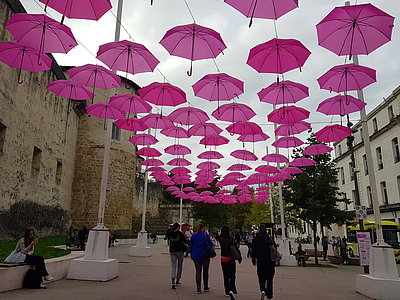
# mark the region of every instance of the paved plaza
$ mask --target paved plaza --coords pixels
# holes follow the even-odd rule
[[[225,299],[223,287],[221,266],[219,260],[219,250],[217,258],[212,259],[210,270],[210,293],[195,294],[194,266],[190,258],[184,259],[184,266],[182,284],[176,290],[172,290],[170,284],[170,262],[166,244],[163,240],[152,246],[153,252],[153,257],[131,257],[127,255],[130,245],[119,245],[110,249],[110,257],[119,259],[119,277],[109,282],[98,282],[67,280],[58,281],[47,284],[48,290],[29,290],[21,289],[0,294],[0,300],[7,300],[12,299],[19,300],[30,299],[53,300],[72,299],[76,300],[105,299],[210,299]],[[276,267],[276,273],[274,281],[274,298],[279,300],[296,299],[369,299],[355,292],[355,282],[356,276],[362,269],[356,266],[338,266],[334,268],[308,267],[304,268],[294,267],[282,267]],[[259,299],[259,293],[256,272],[256,268],[251,263],[250,259],[245,258],[242,264],[238,265],[237,276],[238,299]],[[246,246],[241,247],[243,256],[245,256]]]

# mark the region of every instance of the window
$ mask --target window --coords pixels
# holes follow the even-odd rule
[[[368,165],[366,156],[365,154],[362,156],[363,158],[364,174],[367,175],[368,175]]]
[[[375,117],[372,121],[373,123],[373,131],[376,132],[378,131],[378,127],[377,120]]]
[[[31,172],[31,176],[33,179],[37,179],[38,176],[40,171],[41,159],[42,152],[39,148],[35,147],[34,148],[33,155]]]
[[[393,109],[393,106],[392,105],[388,107],[388,111],[389,119],[391,122],[395,117]]]
[[[56,174],[55,181],[57,185],[60,185],[62,177],[62,163],[58,161],[57,160]]]
[[[364,141],[362,128],[359,129],[361,142],[363,142]]]
[[[338,145],[338,154],[339,156],[343,154],[342,153],[341,145]]]
[[[354,180],[354,176],[353,165],[351,161],[349,164],[349,168],[350,180],[352,181]]]
[[[341,176],[342,184],[345,184],[345,178],[344,169],[342,166],[340,169]]]
[[[5,140],[6,131],[7,127],[4,124],[0,123],[0,155],[3,151]]]
[[[352,199],[353,203],[357,203],[356,195],[356,191],[354,190],[352,190]]]
[[[399,148],[398,139],[397,137],[392,139],[392,147],[394,159],[394,163],[398,163],[400,160],[400,153]]]
[[[387,182],[383,181],[380,183],[382,196],[383,202],[386,206],[388,203],[388,196],[387,192],[386,183]]]
[[[367,186],[367,190],[368,202],[370,207],[373,208],[372,195],[371,187],[369,186]]]
[[[383,168],[383,160],[381,147],[377,147],[379,148],[376,148],[377,161],[378,165],[378,170],[384,169]]]
[[[113,123],[112,128],[112,140],[119,141],[121,140],[121,129],[118,127]]]

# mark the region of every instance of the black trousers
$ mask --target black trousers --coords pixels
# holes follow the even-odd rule
[[[236,294],[237,292],[235,283],[236,275],[236,264],[235,260],[229,260],[231,261],[221,263],[223,274],[224,284],[225,294],[228,295],[230,291],[231,291]]]
[[[273,297],[273,279],[275,272],[275,264],[274,262],[270,262],[257,260],[257,275],[258,275],[260,291],[264,291],[265,292],[268,299],[272,299]]]
[[[30,265],[33,265],[36,271],[41,274],[42,277],[48,276],[49,274],[46,269],[45,265],[44,258],[40,256],[30,255],[26,255],[25,261],[24,262]]]
[[[201,281],[202,271],[203,273],[203,280],[204,288],[208,288],[209,287],[208,282],[209,277],[209,273],[210,257],[205,257],[200,260],[194,260],[195,270],[196,268],[196,273],[195,277],[197,289],[200,290],[201,288]]]

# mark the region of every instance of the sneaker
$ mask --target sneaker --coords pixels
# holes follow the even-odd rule
[[[209,287],[205,287],[204,290],[204,292],[209,292],[210,290],[210,288]]]
[[[47,288],[43,283],[41,284],[40,285],[40,289],[47,289]]]
[[[201,289],[197,289],[196,293],[199,294],[201,294]]]
[[[177,282],[176,280],[176,285],[181,285],[182,283],[178,280]]]
[[[172,289],[176,289],[176,288],[175,284],[172,284]]]
[[[231,290],[229,294],[230,300],[235,300],[235,299],[234,295],[232,291]]]
[[[262,291],[261,294],[260,300],[264,300],[265,298],[265,291]]]

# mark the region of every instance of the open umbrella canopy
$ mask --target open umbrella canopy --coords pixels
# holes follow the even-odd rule
[[[303,167],[315,165],[318,163],[314,160],[309,158],[296,158],[288,165],[296,167]]]
[[[232,152],[231,153],[230,155],[235,158],[247,161],[254,161],[258,160],[257,156],[255,155],[251,152],[247,150],[236,150]]]
[[[251,142],[253,143],[268,140],[266,139],[270,138],[268,135],[262,132],[261,133],[245,135],[242,135],[238,137],[238,140],[242,142]]]
[[[252,122],[248,122],[242,121],[241,122],[237,122],[230,125],[226,128],[227,131],[232,134],[247,135],[251,135],[262,134],[262,128],[257,124]]]
[[[217,151],[206,151],[204,152],[203,152],[197,156],[200,159],[221,159],[225,157]]]
[[[171,113],[168,115],[169,119],[175,123],[178,123],[182,125],[191,125],[204,123],[209,120],[207,113],[202,110],[201,109],[189,106],[190,107],[182,107],[175,110]]]
[[[271,145],[277,148],[289,148],[301,146],[305,143],[298,138],[296,137],[281,137],[273,143]]]
[[[116,107],[120,110],[129,113],[137,114],[142,113],[147,113],[151,111],[152,107],[146,102],[142,100],[139,96],[132,94],[118,94],[116,95],[111,97],[110,100],[110,104]]]
[[[165,153],[173,155],[184,155],[191,154],[191,150],[187,146],[176,144],[169,146],[166,148],[164,150]]]
[[[167,180],[163,180],[163,181],[159,183],[162,185],[168,185],[172,186],[175,185],[175,182],[169,179],[165,179]]]
[[[141,121],[135,118],[131,117],[129,118],[123,118],[116,121],[114,123],[118,128],[130,131],[144,131],[148,129],[148,127],[144,125]]]
[[[201,124],[196,124],[192,126],[189,130],[189,136],[204,136],[204,137],[208,136],[212,136],[219,135],[222,131],[223,130],[213,123],[203,123]]]
[[[158,157],[162,155],[162,153],[157,150],[158,149],[147,147],[145,147],[135,152],[139,155],[147,157]]]
[[[276,167],[268,165],[260,165],[254,170],[257,172],[268,174],[274,174],[279,173],[279,171]]]
[[[152,166],[154,167],[150,167],[146,169],[146,172],[165,172],[166,170],[162,167],[156,166]]]
[[[199,184],[198,186],[197,184],[197,189],[204,189],[212,187],[208,184]]]
[[[294,174],[298,174],[303,173],[303,170],[299,169],[301,168],[295,167],[286,167],[282,169],[281,170],[282,173],[286,173],[291,175]]]
[[[93,98],[94,94],[87,89],[85,87],[82,83],[72,80],[57,80],[49,83],[45,88],[57,95],[68,98],[76,100],[89,100]]]
[[[249,170],[253,169],[249,166],[245,164],[235,164],[231,165],[227,170],[230,171],[243,171]]]
[[[231,172],[227,174],[222,178],[225,179],[230,179],[228,178],[239,179],[246,178],[246,175],[243,174],[239,172]]]
[[[189,192],[197,190],[196,189],[192,187],[184,187],[183,190],[185,192]]]
[[[229,139],[226,138],[226,137],[218,135],[213,135],[209,136],[206,136],[201,139],[199,143],[202,144],[206,146],[218,146],[222,145],[227,144],[229,143]]]
[[[238,103],[229,103],[221,106],[215,110],[212,114],[212,116],[216,118],[218,120],[234,122],[243,121],[247,121],[249,120],[257,114],[248,106],[244,104]]]
[[[179,189],[179,188],[175,186],[171,186],[167,188],[166,187],[166,191],[178,191]]]
[[[158,159],[154,159],[154,158],[152,159],[147,159],[143,161],[142,161],[141,165],[146,166],[160,166],[165,164],[160,160]]]
[[[173,126],[173,124],[171,120],[166,116],[164,116],[160,114],[148,114],[140,119],[140,122],[144,125],[150,128],[157,129],[163,129],[168,128]]]
[[[190,173],[191,173],[191,170],[187,169],[189,168],[183,167],[174,167],[176,168],[172,168],[169,172],[174,174],[183,175]]]
[[[236,97],[244,92],[244,83],[240,80],[230,76],[224,73],[218,73],[216,74],[209,74],[205,76],[193,85],[192,86],[195,96],[202,98],[209,101],[228,101]]]
[[[283,39],[273,38],[271,40],[256,46],[251,49],[248,57],[247,64],[255,69],[258,73],[267,73],[282,74],[294,69],[302,67],[311,53],[300,41],[293,39]]]
[[[214,162],[210,161],[205,161],[207,162],[203,162],[197,165],[198,170],[199,169],[206,170],[213,170],[221,168],[222,167],[218,164]]]
[[[332,68],[320,77],[317,80],[321,89],[338,92],[344,92],[356,90],[361,90],[372,83],[376,82],[376,71],[373,69],[367,67],[354,64],[345,64],[332,67]]]
[[[216,58],[226,47],[219,33],[209,28],[198,25],[194,23],[190,24],[177,26],[167,31],[160,43],[171,55],[186,58],[191,60],[191,66],[188,75],[192,76],[192,62],[195,60],[199,60],[211,58]]]
[[[305,149],[302,153],[305,155],[318,155],[328,153],[334,150],[334,149],[324,144],[314,144],[316,145],[311,145]]]
[[[274,131],[276,136],[289,136],[303,132],[311,128],[311,124],[307,122],[303,121],[300,121],[295,123],[289,124],[283,124],[281,125]]]
[[[339,55],[349,55],[364,54],[368,54],[391,40],[394,18],[371,4],[370,3],[357,5],[336,7],[320,22],[316,25],[318,36],[318,44],[323,47]]]
[[[156,105],[165,106],[176,106],[183,103],[187,102],[186,98],[186,94],[184,91],[177,87],[168,83],[153,82],[149,85],[145,86],[138,90],[138,92],[142,99],[147,101]]]
[[[366,103],[352,96],[348,95],[338,95],[331,98],[326,99],[319,104],[317,111],[325,114],[326,115],[339,115],[343,116],[354,112],[361,111],[365,107]]]
[[[331,142],[335,142],[343,140],[345,138],[350,135],[350,128],[340,125],[336,124],[334,125],[330,125],[326,126],[317,132],[316,133],[316,139],[319,141],[328,143]]]
[[[178,138],[189,138],[189,134],[187,130],[182,127],[174,126],[170,126],[172,127],[162,129],[161,131],[161,135],[162,134],[169,137]]]
[[[166,164],[173,166],[188,166],[192,164],[191,162],[186,159],[182,158],[176,158],[171,160]]]
[[[125,40],[122,41],[112,42],[101,45],[97,53],[97,58],[113,70],[117,70],[132,74],[136,74],[146,72],[152,72],[159,63],[158,59],[144,46],[140,44]]]
[[[155,144],[159,142],[155,137],[150,134],[147,134],[143,133],[141,134],[137,134],[131,137],[129,141],[133,144],[136,145],[151,145]]]
[[[106,119],[119,119],[124,118],[124,114],[119,110],[108,103],[104,102],[99,102],[92,105],[86,107],[86,112],[91,115],[101,118]]]
[[[69,78],[81,82],[84,86],[104,89],[108,89],[120,87],[121,83],[121,78],[109,70],[99,65],[88,64],[81,66],[72,68],[67,71]]]
[[[275,82],[263,89],[257,94],[261,102],[264,102],[276,105],[283,104],[294,103],[299,101],[309,96],[309,88],[299,83],[292,82],[292,81],[287,80],[285,81]]]
[[[262,160],[267,162],[280,163],[287,163],[288,161],[288,160],[284,155],[280,154],[272,153],[273,154],[268,154],[263,157]]]
[[[308,118],[310,113],[310,112],[303,108],[298,107],[294,106],[284,106],[282,107],[274,110],[269,114],[268,115],[268,121],[279,124],[292,124],[303,120]]]

